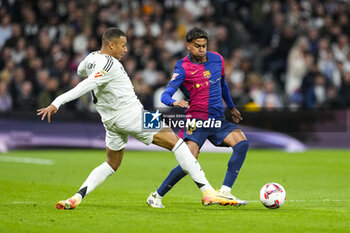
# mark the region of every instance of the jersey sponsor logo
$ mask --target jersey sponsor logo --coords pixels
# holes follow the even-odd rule
[[[95,63],[88,63],[87,68],[88,69],[94,69],[96,65]]]
[[[207,81],[201,83],[197,83],[191,87],[196,88],[205,87],[209,85],[209,82]]]
[[[211,76],[211,75],[210,71],[204,71],[203,74],[204,77],[209,79]]]
[[[179,74],[178,73],[174,73],[170,81],[174,80]]]
[[[221,77],[220,77],[215,80],[209,80],[209,83],[212,84],[219,82],[221,79]]]
[[[98,72],[97,72],[94,77],[95,78],[102,77],[106,72],[102,70]]]

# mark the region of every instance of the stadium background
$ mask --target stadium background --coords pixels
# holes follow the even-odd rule
[[[124,30],[128,38],[128,53],[122,61],[132,81],[136,93],[146,109],[154,109],[166,107],[160,102],[160,96],[172,74],[175,62],[187,54],[184,44],[184,37],[187,30],[194,26],[199,26],[206,30],[210,36],[209,50],[219,52],[225,59],[226,77],[234,102],[245,118],[241,125],[253,126],[253,129],[242,128],[249,131],[269,130],[286,133],[304,142],[307,146],[316,147],[328,146],[333,147],[347,147],[350,139],[346,133],[349,121],[347,111],[350,105],[350,90],[349,3],[345,1],[330,0],[324,1],[269,1],[186,0],[146,1],[68,1],[64,0],[16,1],[0,1],[0,113],[2,125],[9,126],[8,119],[35,120],[35,110],[49,105],[55,97],[75,86],[81,79],[76,74],[76,69],[79,63],[88,53],[99,49],[101,36],[106,27],[117,26]],[[92,104],[90,92],[80,98],[63,106],[55,119],[66,121],[92,121],[97,122],[99,118]]]

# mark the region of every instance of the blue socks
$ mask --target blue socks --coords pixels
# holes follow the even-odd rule
[[[228,166],[223,185],[230,187],[232,187],[238,175],[240,169],[245,159],[249,144],[248,140],[243,140],[236,144],[233,148],[233,152],[228,162]],[[179,165],[172,170],[157,190],[157,192],[160,196],[164,196],[173,186],[185,176],[187,175]]]
[[[225,177],[223,184],[224,185],[231,188],[233,185],[238,175],[240,169],[245,159],[249,144],[248,140],[243,140],[238,143],[234,146],[233,147],[233,152],[229,160],[228,165],[227,171]]]
[[[187,175],[182,169],[179,165],[173,169],[166,178],[161,185],[157,190],[157,192],[160,196],[164,196],[173,186],[185,176]]]

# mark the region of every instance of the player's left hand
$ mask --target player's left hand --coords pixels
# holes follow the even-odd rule
[[[240,113],[236,108],[232,108],[234,109],[231,109],[232,119],[235,124],[239,123],[242,119],[243,120],[243,118],[242,118]]]
[[[51,105],[46,108],[42,108],[37,110],[37,114],[38,116],[42,115],[41,120],[44,120],[47,115],[48,122],[50,123],[51,117],[51,115],[55,114],[58,110],[55,106],[51,104]]]

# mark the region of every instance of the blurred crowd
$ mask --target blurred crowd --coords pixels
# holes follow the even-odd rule
[[[48,106],[56,96],[74,87],[82,79],[75,74],[78,64],[87,54],[100,48],[102,32],[110,26],[118,27],[126,32],[128,40],[128,54],[121,60],[131,79],[138,97],[147,108],[161,108],[160,96],[171,76],[176,62],[187,54],[184,41],[184,37],[187,31],[195,25],[204,29],[209,33],[209,50],[219,52],[225,59],[226,79],[236,106],[247,109],[320,108],[337,108],[350,107],[350,49],[349,45],[350,27],[350,2],[343,0],[289,0],[285,1],[271,0],[239,0],[235,1],[223,0],[141,0],[137,1],[125,0],[40,0],[36,1],[18,0],[0,0],[0,112],[9,112],[15,110],[33,111],[37,108]],[[66,110],[79,111],[95,111],[89,93],[78,99],[63,106]]]

